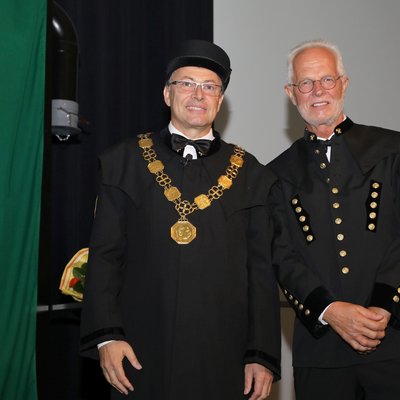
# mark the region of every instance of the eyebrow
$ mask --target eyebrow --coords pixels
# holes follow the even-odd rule
[[[337,74],[333,74],[327,73],[329,74],[322,75],[321,78],[318,79],[314,79],[310,77],[306,77],[298,80],[299,82],[305,80],[311,80],[316,81],[314,80],[319,80],[325,77],[336,77]]]
[[[185,76],[181,78],[173,78],[176,80],[190,80],[194,82],[197,82],[193,77],[189,76]],[[206,80],[200,83],[210,83],[219,84],[213,79],[209,79],[207,80]]]

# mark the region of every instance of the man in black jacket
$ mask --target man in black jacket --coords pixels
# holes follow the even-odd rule
[[[266,399],[270,393],[272,381],[280,377],[280,335],[278,291],[267,246],[268,234],[266,203],[270,187],[275,179],[254,157],[239,147],[225,143],[211,127],[220,108],[231,73],[229,57],[221,48],[212,43],[201,41],[186,41],[168,63],[164,98],[171,111],[171,121],[168,127],[157,133],[140,135],[110,149],[100,159],[102,178],[89,253],[88,275],[84,295],[81,344],[83,355],[99,358],[105,377],[117,390],[112,390],[112,398],[128,398],[146,400],[213,400]]]
[[[299,139],[286,151],[269,164],[279,178],[279,184],[274,187],[271,199],[275,210],[274,260],[279,281],[283,291],[296,313],[293,353],[295,387],[297,400],[323,399],[328,400],[390,400],[399,397],[398,381],[400,366],[400,305],[400,134],[390,130],[353,123],[343,112],[343,105],[348,82],[340,53],[336,46],[324,41],[310,41],[293,48],[288,57],[288,83],[285,87],[286,93],[306,123],[304,138]]]

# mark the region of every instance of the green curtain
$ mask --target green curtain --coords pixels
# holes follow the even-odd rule
[[[38,256],[41,184],[43,148],[46,17],[46,0],[0,0],[0,195],[0,399],[9,400],[37,400],[35,354]]]

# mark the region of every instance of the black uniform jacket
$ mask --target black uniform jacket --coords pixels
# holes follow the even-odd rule
[[[325,145],[313,134],[306,130],[304,138],[298,140],[286,151],[274,160],[269,165],[279,178],[279,184],[274,186],[271,197],[271,205],[275,210],[274,262],[281,287],[297,316],[295,326],[293,349],[293,362],[295,366],[321,367],[336,367],[400,357],[400,302],[400,133],[380,128],[355,124],[347,118],[335,130],[331,145],[331,160],[326,159]],[[328,304],[337,300],[368,306],[373,305],[384,308],[393,314],[384,340],[376,351],[368,355],[359,355],[330,328],[318,322],[318,317]]]
[[[102,177],[90,247],[88,270],[83,305],[81,345],[83,355],[97,357],[96,345],[100,342],[113,339],[122,339],[130,343],[143,367],[139,372],[126,365],[126,371],[135,388],[131,398],[166,400],[243,399],[244,364],[254,362],[261,363],[274,372],[276,380],[280,375],[280,337],[278,288],[267,246],[268,238],[266,203],[270,186],[276,178],[251,155],[247,153],[233,185],[208,207],[188,215],[188,219],[197,229],[197,237],[189,244],[178,245],[171,237],[171,227],[180,217],[148,168],[136,137],[110,149],[100,159]],[[151,135],[157,157],[164,165],[164,171],[182,194],[182,198],[192,202],[197,195],[207,193],[230,164],[233,146],[217,138],[211,155],[184,164],[184,159],[170,148],[168,129]],[[121,395],[114,391],[115,398]]]

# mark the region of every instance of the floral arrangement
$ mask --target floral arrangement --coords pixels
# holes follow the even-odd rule
[[[76,301],[82,301],[85,282],[86,272],[88,257],[88,248],[83,248],[76,253],[68,263],[65,267],[61,280],[59,288],[63,294],[72,296]]]

